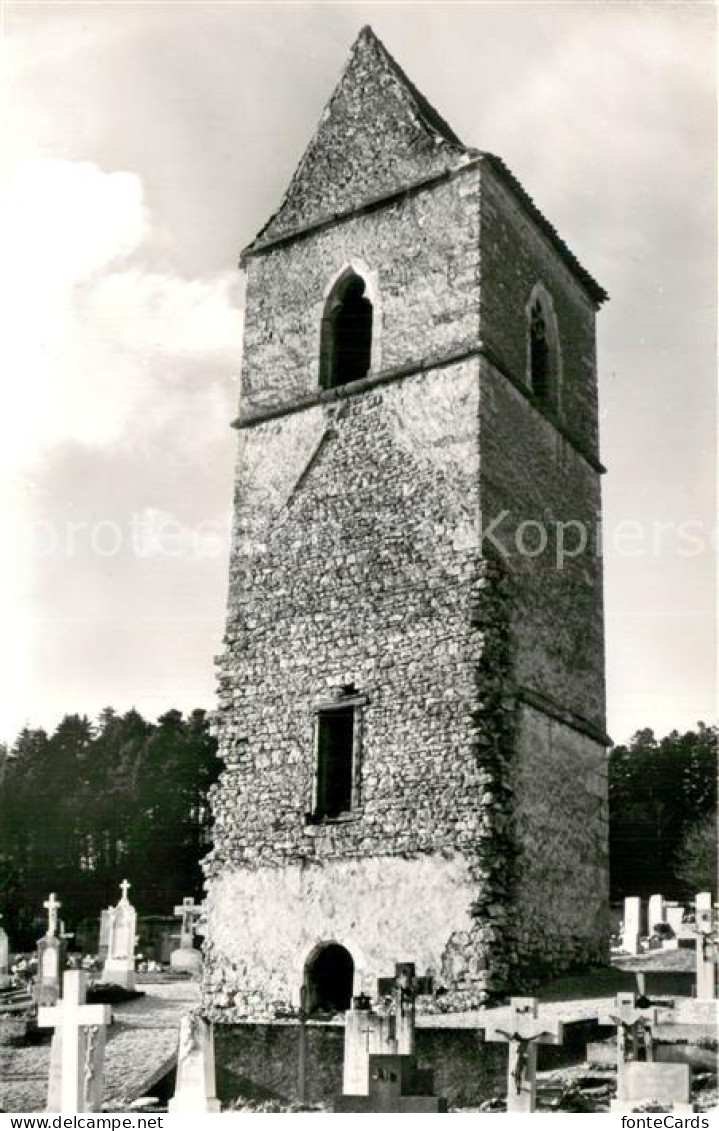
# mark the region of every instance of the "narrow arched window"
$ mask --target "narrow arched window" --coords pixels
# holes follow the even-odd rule
[[[536,301],[531,309],[530,320],[530,378],[532,391],[538,399],[547,402],[550,398],[551,364],[547,322],[540,302]]]
[[[372,304],[365,294],[365,281],[353,272],[349,272],[339,280],[328,299],[322,325],[320,371],[320,383],[325,389],[348,384],[366,376],[370,369],[371,357],[373,314]]]

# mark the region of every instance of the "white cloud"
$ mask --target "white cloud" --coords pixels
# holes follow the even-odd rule
[[[5,324],[0,348],[6,384],[5,411],[0,416],[0,458],[11,471],[29,467],[54,444],[73,442],[104,446],[128,439],[175,414],[182,420],[189,398],[206,397],[214,382],[225,381],[239,368],[242,316],[231,300],[235,277],[229,273],[189,280],[167,271],[143,267],[153,254],[153,230],[139,177],[127,172],[105,172],[90,163],[46,159],[24,162],[0,187],[0,237],[4,250],[0,270],[0,294]],[[187,359],[196,362],[196,378],[188,388]],[[156,397],[162,397],[162,413],[152,411]]]
[[[155,234],[139,176],[128,172],[106,172],[89,162],[43,159],[23,162],[0,185],[0,298],[3,322],[0,353],[4,405],[0,417],[0,614],[4,629],[0,673],[7,705],[3,727],[5,735],[42,713],[37,665],[46,635],[35,592],[38,566],[24,537],[37,512],[44,519],[42,496],[57,469],[60,455],[76,445],[125,458],[139,446],[151,447],[154,436],[190,457],[227,432],[232,377],[240,366],[242,315],[234,299],[235,276],[225,273],[187,280],[167,266],[167,242]],[[216,530],[188,531],[168,515],[147,513],[156,534],[160,518],[163,532],[184,555],[207,556],[218,551]],[[75,609],[84,607],[83,578],[74,568]]]

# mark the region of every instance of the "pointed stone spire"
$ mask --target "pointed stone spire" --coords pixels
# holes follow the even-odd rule
[[[356,209],[367,202],[464,163],[469,153],[449,126],[405,74],[369,26],[361,30],[338,83],[324,111],[318,127],[294,175],[280,207],[257,238],[256,244]]]

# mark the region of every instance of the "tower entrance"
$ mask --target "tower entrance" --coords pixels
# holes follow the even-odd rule
[[[336,943],[327,943],[318,948],[310,957],[305,967],[305,984],[307,991],[307,1013],[328,1013],[333,1014],[346,1011],[351,1004],[354,974],[354,963],[351,955],[346,948]]]

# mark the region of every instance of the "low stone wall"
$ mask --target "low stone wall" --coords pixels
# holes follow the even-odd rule
[[[295,1024],[217,1024],[214,1029],[218,1095],[224,1107],[237,1097],[296,1102],[298,1097],[297,1082],[299,1027]],[[492,1097],[506,1093],[507,1069],[507,1047],[503,1044],[485,1044],[480,1029],[416,1029],[418,1065],[433,1072],[435,1094],[443,1095],[453,1107],[474,1106]],[[310,1104],[331,1104],[333,1097],[341,1092],[344,1039],[343,1025],[309,1025],[307,1029],[307,1099]],[[586,1043],[597,1025],[588,1022],[566,1027],[564,1047],[559,1048],[539,1047],[539,1068],[559,1067],[582,1059]]]

